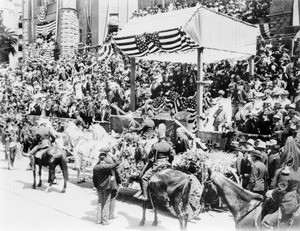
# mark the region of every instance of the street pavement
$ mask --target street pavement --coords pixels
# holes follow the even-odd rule
[[[57,173],[58,183],[47,193],[44,191],[47,185],[46,181],[48,178],[47,169],[44,168],[42,174],[43,186],[34,190],[31,188],[33,179],[31,171],[26,171],[29,161],[27,157],[17,157],[14,170],[8,170],[7,163],[4,157],[3,147],[0,143],[0,230],[9,231],[33,231],[37,230],[50,231],[68,231],[87,230],[91,231],[96,230],[115,230],[119,231],[126,230],[176,231],[179,230],[179,222],[167,212],[159,211],[158,216],[158,227],[152,227],[153,217],[153,212],[149,209],[146,214],[147,220],[144,227],[138,226],[142,216],[142,209],[139,203],[130,196],[130,190],[122,190],[122,193],[116,203],[115,215],[118,217],[110,222],[108,226],[95,225],[97,197],[96,191],[93,189],[90,181],[81,185],[75,184],[76,172],[69,167],[70,182],[68,184],[66,193],[61,193],[63,182],[61,173]],[[228,231],[235,230],[232,215],[228,212],[207,212],[201,214],[195,219],[188,223],[188,231],[199,230],[213,231],[217,230]]]

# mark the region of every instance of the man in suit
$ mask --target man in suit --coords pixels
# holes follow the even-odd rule
[[[267,168],[265,164],[263,164],[261,160],[263,156],[261,152],[257,150],[253,150],[251,154],[251,158],[253,162],[250,176],[249,182],[247,186],[247,189],[253,192],[260,194],[264,196],[266,191],[267,182],[266,182],[268,175]]]
[[[214,125],[214,131],[220,131],[222,127],[226,125],[227,121],[227,118],[228,116],[226,112],[223,108],[223,105],[220,103],[218,106],[218,108],[216,112],[215,112],[213,116],[214,118],[213,127]]]
[[[98,151],[100,152],[99,157],[99,161],[93,170],[93,182],[94,186],[97,190],[98,198],[97,213],[97,217],[96,224],[108,225],[109,213],[112,212],[110,208],[111,206],[111,198],[116,196],[117,185],[115,177],[115,171],[116,167],[120,164],[119,160],[114,160],[114,158],[109,156],[109,148],[102,148]]]

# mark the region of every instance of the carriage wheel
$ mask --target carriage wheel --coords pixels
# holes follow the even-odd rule
[[[192,174],[190,175],[191,183],[191,189],[189,198],[188,211],[188,220],[190,220],[198,216],[202,209],[201,201],[201,197],[203,190],[203,186],[197,178]],[[172,214],[172,215],[176,216],[176,212],[174,210],[172,206],[171,206],[167,203],[166,207]]]

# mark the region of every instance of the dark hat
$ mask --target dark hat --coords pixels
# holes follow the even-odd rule
[[[280,103],[279,102],[275,102],[274,107],[274,109],[281,109],[282,107]]]

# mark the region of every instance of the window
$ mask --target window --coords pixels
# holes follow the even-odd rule
[[[21,44],[18,44],[18,51],[21,51],[19,52],[23,51],[23,48]]]
[[[18,24],[18,28],[23,28],[22,19],[22,15],[19,16]]]
[[[79,29],[79,42],[82,43],[83,35],[82,37],[83,30],[81,29]]]
[[[21,40],[23,38],[21,33],[19,36],[18,34],[18,39]]]

